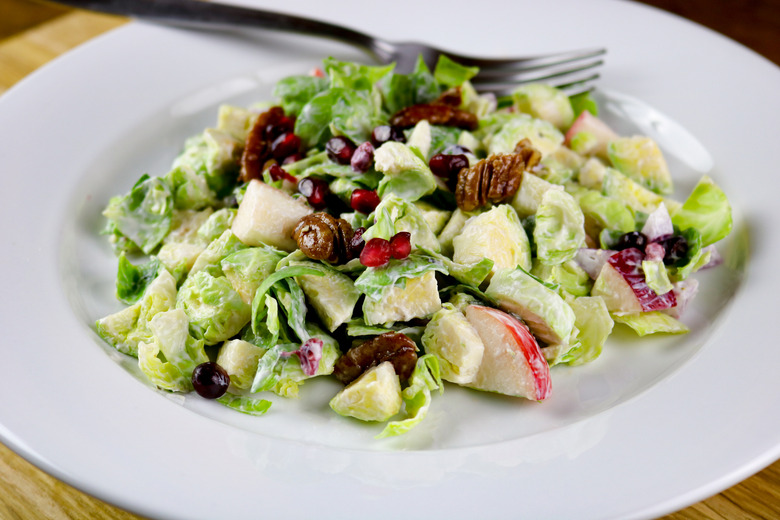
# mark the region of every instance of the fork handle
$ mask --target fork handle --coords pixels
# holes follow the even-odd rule
[[[202,28],[233,28],[237,26],[275,30],[322,37],[333,39],[356,46],[383,61],[388,60],[390,53],[389,45],[385,42],[361,32],[342,26],[298,16],[227,4],[195,0],[56,0],[57,2],[79,8],[119,15],[135,17],[180,26]]]

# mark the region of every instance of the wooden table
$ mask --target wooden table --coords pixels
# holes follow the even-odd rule
[[[42,472],[0,443],[0,520],[15,519],[105,519],[138,520],[137,516],[120,510],[87,495]],[[12,85],[42,65],[84,41],[125,23],[125,19],[75,11],[70,11],[34,28],[0,42],[0,95]],[[758,474],[731,488],[706,500],[666,517],[665,520],[691,520],[780,519],[780,460]],[[780,9],[770,7],[770,2],[751,1],[751,6],[762,13],[751,21],[752,30],[745,32],[748,36],[744,42],[773,59],[780,60]],[[713,18],[710,0],[654,0],[650,2],[679,13],[690,16],[687,10],[706,12],[711,26],[738,38],[746,21],[730,12]],[[25,4],[20,4],[14,9],[24,9]],[[725,6],[737,3],[717,2]]]

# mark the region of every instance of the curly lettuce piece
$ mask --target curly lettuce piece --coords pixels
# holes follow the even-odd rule
[[[251,386],[250,392],[271,391],[282,397],[291,398],[297,397],[300,386],[308,379],[323,375],[328,375],[332,373],[336,362],[341,354],[336,341],[316,325],[307,323],[307,335],[311,338],[302,344],[294,343],[280,343],[266,351],[258,362],[254,379]],[[306,344],[314,344],[321,345],[317,352],[316,369],[313,373],[303,369],[300,356],[306,356]]]
[[[535,215],[544,195],[549,190],[564,190],[563,186],[557,185],[549,182],[529,172],[524,172],[520,187],[511,202],[511,206],[515,209],[520,218],[524,218]]]
[[[361,294],[350,277],[325,265],[312,262],[295,262],[290,265],[303,265],[322,272],[322,276],[303,275],[296,278],[307,299],[327,329],[332,332],[352,318],[355,306]]]
[[[515,108],[522,112],[551,123],[560,130],[565,130],[574,122],[574,111],[568,96],[562,91],[546,84],[533,83],[521,86],[513,92],[512,97]]]
[[[149,327],[150,320],[157,314],[171,310],[175,305],[177,292],[175,279],[167,270],[160,270],[157,276],[147,287],[140,301],[116,313],[103,318],[96,322],[97,333],[108,343],[122,353],[137,357],[138,343],[143,342],[150,342],[152,338],[152,333]]]
[[[603,229],[615,230],[625,233],[635,230],[635,223],[632,213],[625,204],[618,200],[605,196],[594,190],[587,190],[575,196],[584,216],[584,223],[587,234],[592,237],[598,237]]]
[[[434,270],[430,270],[419,277],[405,279],[405,286],[396,285],[388,286],[381,292],[379,299],[375,300],[368,297],[364,300],[363,309],[365,323],[370,326],[401,321],[408,321],[414,318],[424,318],[433,314],[441,308],[441,302]]]
[[[474,265],[486,258],[493,262],[492,274],[501,269],[519,266],[531,270],[531,247],[526,233],[514,209],[508,205],[500,205],[469,219],[464,226],[460,234],[453,239],[453,261],[459,264],[468,265]]]
[[[224,276],[216,277],[205,271],[201,271],[187,277],[177,296],[176,308],[181,309],[186,313],[190,321],[190,328],[194,336],[199,339],[203,339],[209,346],[226,340],[237,334],[249,322],[251,314],[251,308],[233,288],[229,281]]]
[[[278,282],[287,278],[307,275],[322,276],[321,271],[305,266],[286,266],[279,269],[265,279],[257,289],[253,298],[251,308],[251,330],[256,334],[260,333],[263,329],[264,321],[269,311],[267,295],[273,286]]]
[[[345,88],[357,90],[371,90],[375,84],[393,71],[395,64],[375,66],[361,64],[345,61],[341,61],[331,57],[324,59],[324,71],[330,80],[330,87]]]
[[[227,393],[217,399],[218,402],[229,408],[242,413],[253,416],[262,416],[269,410],[272,405],[271,401],[264,399],[255,399],[247,397],[234,395]]]
[[[393,194],[389,194],[384,197],[373,213],[373,224],[367,228],[362,238],[367,241],[373,238],[383,238],[387,241],[398,232],[405,231],[410,233],[411,244],[413,249],[424,248],[438,252],[440,248],[439,242],[427,222],[421,211],[416,205]]]
[[[400,142],[390,141],[383,144],[375,151],[374,160],[374,166],[377,171],[381,172],[385,175],[380,182],[378,188],[379,195],[384,200],[387,195],[393,194],[406,201],[413,202],[426,195],[433,193],[437,187],[436,179],[427,164],[408,146]]]
[[[597,102],[593,99],[590,92],[588,91],[568,97],[573,110],[575,118],[579,116],[582,112],[586,111],[590,112],[594,116],[598,116],[599,111]]]
[[[218,238],[226,231],[230,229],[237,210],[233,208],[223,208],[210,214],[203,224],[197,230],[197,238],[207,244]]]
[[[447,274],[447,269],[443,262],[435,258],[418,254],[412,254],[403,260],[391,259],[386,265],[379,267],[369,267],[355,280],[354,287],[369,299],[375,301],[384,300],[383,294],[398,284],[402,289],[410,279],[418,278],[430,272],[437,271]]]
[[[673,289],[673,285],[670,280],[666,267],[662,260],[643,260],[641,266],[643,272],[645,276],[645,280],[647,284],[656,294],[661,295],[665,294]]]
[[[308,75],[297,75],[284,78],[277,82],[272,93],[274,97],[280,99],[280,105],[286,114],[298,115],[306,104],[315,96],[329,87],[329,81],[327,78]]]
[[[132,264],[126,257],[124,251],[119,256],[116,283],[116,295],[119,301],[128,305],[135,304],[143,295],[146,289],[158,275],[162,263],[154,256],[147,262],[138,266]]]
[[[413,70],[410,74],[402,74],[394,73],[384,76],[378,83],[382,96],[384,106],[388,114],[393,114],[406,107],[416,104],[428,103],[435,100],[440,94],[442,89],[426,64],[423,58],[420,54]]]
[[[581,156],[565,146],[561,146],[543,158],[540,163],[540,167],[536,173],[540,178],[557,185],[564,185],[573,179],[585,161]]]
[[[546,121],[534,118],[526,114],[515,114],[493,135],[488,135],[484,141],[489,155],[513,152],[517,143],[527,137],[534,147],[541,153],[543,157],[553,152],[560,147],[564,140],[563,134],[552,124]]]
[[[535,259],[530,273],[545,282],[558,285],[561,289],[574,296],[588,296],[593,284],[589,274],[574,260],[569,260],[560,264],[549,266]]]
[[[450,303],[445,303],[439,311],[435,313],[426,327],[422,337],[422,343],[427,353],[436,357],[440,366],[442,379],[458,384],[466,384],[473,381],[479,369],[484,351],[484,344],[474,328],[468,321],[462,312]]]
[[[110,229],[130,241],[147,255],[157,248],[171,229],[174,205],[170,186],[164,179],[143,175],[136,183],[127,195],[112,197],[103,213],[108,220]]]
[[[190,271],[190,276],[199,272],[204,271],[214,276],[223,276],[224,274],[221,264],[222,260],[236,252],[247,248],[232,231],[228,229],[221,234],[217,239],[213,240],[197,258]]]
[[[721,240],[729,234],[733,223],[731,207],[725,194],[710,177],[705,175],[700,180],[694,188],[692,192],[680,208],[672,212],[672,223],[682,230],[693,228],[698,230],[701,234],[702,245],[707,246]]]
[[[243,147],[243,143],[228,133],[214,128],[204,130],[202,134],[192,137],[186,141],[184,150],[175,160],[172,166],[173,170],[189,170],[204,178],[209,189],[219,198],[227,196],[235,186],[240,167],[240,157]]]
[[[431,124],[426,120],[420,120],[413,128],[409,134],[406,141],[407,146],[417,151],[424,160],[429,160],[431,156]]]
[[[180,308],[156,314],[149,323],[149,328],[152,335],[150,343],[140,342],[138,346],[139,367],[154,385],[165,390],[180,392],[187,392],[192,390],[192,373],[196,366],[209,360],[204,350],[202,340],[197,340],[190,336],[187,316]]]
[[[606,168],[602,179],[601,188],[603,194],[613,198],[622,202],[635,212],[640,212],[648,214],[652,213],[661,203],[665,202],[664,198],[632,180],[617,170],[612,168]]]
[[[556,265],[573,259],[579,249],[585,246],[584,214],[574,198],[566,192],[557,190],[548,190],[544,195],[537,211],[533,236],[536,247],[536,253],[539,260],[546,265]]]
[[[479,287],[486,278],[493,272],[494,263],[490,258],[485,258],[473,264],[464,264],[458,263],[441,254],[422,248],[421,251],[425,254],[441,261],[444,265],[449,275],[461,283],[473,287]]]
[[[578,342],[578,347],[569,351],[562,361],[573,366],[581,365],[592,361],[600,356],[604,345],[614,326],[614,322],[603,299],[598,296],[585,296],[587,297],[569,298],[567,301],[575,316],[575,327],[576,331],[574,341]]]
[[[418,201],[413,204],[420,212],[432,233],[436,235],[441,232],[450,219],[452,212],[448,210],[440,209],[432,204],[422,201]]]
[[[403,404],[400,382],[391,362],[387,361],[370,368],[331,399],[329,406],[340,415],[355,418],[364,421],[385,421],[399,413]]]
[[[246,108],[223,104],[218,108],[217,125],[217,129],[227,133],[240,142],[244,143],[259,115],[259,111],[254,111]]]
[[[155,256],[169,272],[175,277],[177,284],[182,282],[194,265],[201,253],[204,251],[206,246],[199,243],[177,242],[164,243]]]
[[[464,66],[454,61],[445,55],[441,54],[434,69],[433,75],[438,82],[448,87],[453,87],[458,86],[476,76],[479,71],[479,67],[470,67]]]
[[[651,311],[637,314],[621,315],[612,315],[615,322],[624,324],[630,327],[639,336],[658,333],[679,334],[683,334],[691,331],[685,324],[679,321],[668,314],[660,311]]]
[[[173,196],[174,207],[179,210],[198,210],[218,204],[216,194],[209,186],[206,177],[195,172],[191,167],[184,165],[180,165],[169,172],[164,177],[171,187]]]
[[[376,438],[383,438],[405,434],[420,423],[426,416],[432,399],[431,392],[438,389],[441,395],[444,389],[440,372],[438,359],[429,353],[418,358],[413,372],[409,380],[409,385],[401,393],[404,404],[406,418],[395,421],[389,422]]]
[[[333,135],[343,135],[358,143],[367,141],[374,127],[381,124],[381,95],[378,90],[359,90],[343,87],[333,87],[315,94],[302,108],[296,120],[294,132],[301,138],[305,147],[309,148],[324,145]]]
[[[269,246],[261,246],[244,249],[240,249],[224,257],[219,263],[222,271],[233,287],[239,294],[244,302],[251,303],[258,288],[265,279],[274,272],[279,261],[284,257],[284,253]]]
[[[500,308],[517,315],[526,323],[533,334],[539,339],[548,344],[568,344],[574,327],[575,315],[571,308],[557,292],[523,269],[519,267],[514,269],[507,269],[499,270],[493,277],[485,293],[489,297],[494,299]]]
[[[230,383],[233,387],[244,390],[249,389],[256,373],[258,361],[265,353],[267,349],[255,345],[249,342],[239,339],[234,339],[225,342],[220,348],[217,356],[216,363],[224,369],[228,374],[230,378]]]
[[[672,178],[665,160],[659,147],[651,138],[643,136],[633,136],[631,137],[620,137],[609,142],[607,146],[607,154],[614,167],[629,178],[655,193],[668,194],[673,191]]]
[[[457,207],[453,212],[443,229],[438,234],[437,239],[441,247],[441,253],[447,256],[452,256],[454,252],[453,245],[454,238],[460,234],[468,219],[477,214],[477,212],[473,213],[464,212]]]

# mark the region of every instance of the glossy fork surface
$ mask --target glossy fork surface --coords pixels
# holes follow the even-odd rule
[[[198,0],[57,0],[58,3],[78,8],[126,16],[179,26],[205,28],[230,28],[241,27],[283,31],[333,39],[359,47],[382,63],[396,62],[396,71],[403,73],[410,72],[421,54],[427,65],[432,68],[440,55],[445,54],[460,64],[480,67],[480,74],[471,80],[479,92],[494,92],[498,96],[506,95],[523,83],[542,82],[564,89],[571,95],[590,90],[599,76],[597,69],[604,63],[600,57],[606,53],[606,49],[589,49],[538,56],[498,59],[467,56],[415,42],[391,42],[342,26],[298,16],[258,9]]]

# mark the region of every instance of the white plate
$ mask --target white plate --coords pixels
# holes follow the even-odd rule
[[[329,412],[326,404],[336,387],[327,381],[307,383],[301,401],[277,401],[265,418],[246,417],[197,398],[167,398],[133,377],[132,361],[104,346],[91,327],[96,318],[121,307],[112,297],[115,260],[98,232],[102,225],[99,213],[110,195],[126,191],[141,173],[163,174],[185,138],[213,123],[219,102],[248,103],[268,97],[272,83],[285,74],[305,72],[327,54],[346,59],[362,57],[344,46],[276,34],[235,36],[197,33],[142,24],[127,25],[44,67],[0,98],[0,156],[4,185],[0,199],[4,245],[0,306],[4,351],[0,393],[0,440],[44,470],[95,496],[145,516],[169,518],[381,518],[416,517],[632,518],[657,516],[705,498],[759,470],[780,456],[780,350],[776,346],[777,261],[780,257],[776,119],[780,111],[780,71],[772,64],[717,34],[655,10],[624,2],[442,2],[419,13],[420,2],[399,1],[368,8],[360,0],[325,4],[310,0],[291,3],[285,7],[397,39],[422,39],[473,54],[512,55],[599,46],[610,48],[601,84],[604,116],[622,130],[649,133],[660,140],[673,168],[681,199],[705,171],[725,189],[735,209],[735,230],[721,248],[727,263],[698,277],[705,287],[685,320],[694,331],[688,336],[639,341],[619,332],[603,357],[586,367],[553,369],[554,397],[540,405],[448,387],[420,428],[396,440],[374,441],[378,427],[359,425]]]

